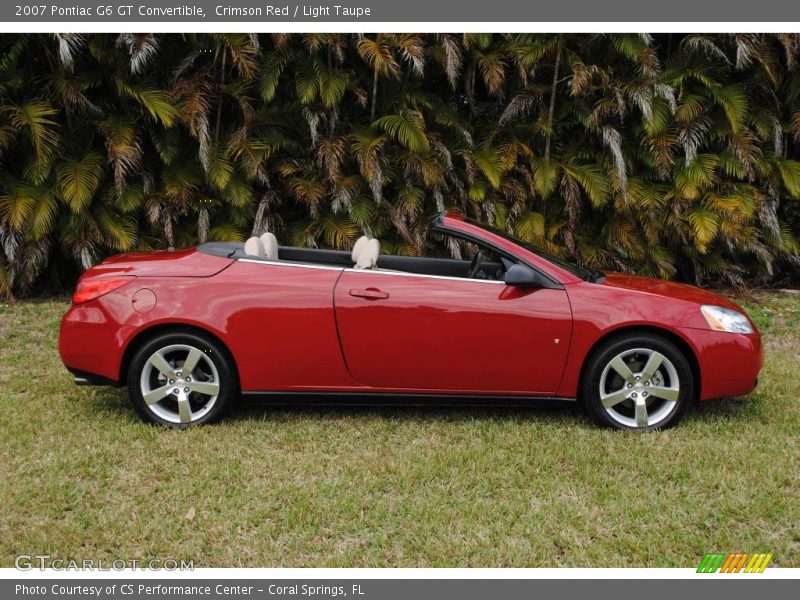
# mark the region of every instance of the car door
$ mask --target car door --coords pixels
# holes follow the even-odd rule
[[[201,317],[199,322],[216,322],[236,360],[241,386],[244,391],[313,391],[352,385],[352,379],[345,367],[338,338],[332,300],[335,283],[342,272],[341,268],[244,259],[240,259],[219,275],[208,279],[209,295],[192,300]]]
[[[334,297],[338,329],[347,367],[353,378],[364,385],[389,391],[518,394],[545,395],[554,393],[560,381],[569,347],[572,316],[566,293],[563,289],[525,289],[508,286],[500,281],[478,280],[377,270],[365,271],[347,269],[342,273],[335,288]]]

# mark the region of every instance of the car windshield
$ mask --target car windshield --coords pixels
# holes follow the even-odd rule
[[[465,221],[492,233],[526,249],[552,263],[564,270],[586,281],[595,282],[599,280],[602,276],[600,272],[583,267],[576,262],[555,256],[537,247],[530,243],[515,237],[500,229],[480,222],[470,218],[466,218]]]

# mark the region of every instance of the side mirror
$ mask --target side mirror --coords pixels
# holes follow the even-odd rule
[[[535,288],[548,288],[552,287],[552,282],[539,272],[524,264],[513,264],[506,272],[504,278],[506,285],[518,287]]]

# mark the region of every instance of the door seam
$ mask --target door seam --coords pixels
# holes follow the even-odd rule
[[[336,292],[340,281],[346,271],[343,269],[340,273],[335,282],[332,291],[332,306],[337,338],[339,345],[340,351],[345,368],[352,381],[358,385],[362,385],[353,375],[349,367],[343,344],[341,330],[338,317],[336,302]]]
[[[558,385],[553,393],[557,394],[562,391],[562,388],[570,360],[572,356],[574,341],[575,320],[573,307],[572,306],[570,295],[565,286],[564,292],[567,299],[568,306],[570,310],[570,338],[561,373]]]

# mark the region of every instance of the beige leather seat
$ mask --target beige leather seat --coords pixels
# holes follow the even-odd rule
[[[378,239],[369,239],[362,245],[356,258],[354,268],[362,270],[365,269],[377,269],[377,261],[380,254],[380,245]]]
[[[369,241],[369,239],[366,235],[362,235],[354,244],[351,254],[351,259],[355,265],[357,261],[360,253]]]
[[[251,237],[245,242],[244,249],[245,254],[249,256],[260,258],[264,258],[266,253],[264,246],[260,238],[256,237]]]
[[[265,253],[264,257],[268,260],[278,260],[278,244],[276,236],[270,232],[266,232],[260,236],[260,240],[264,248]]]

